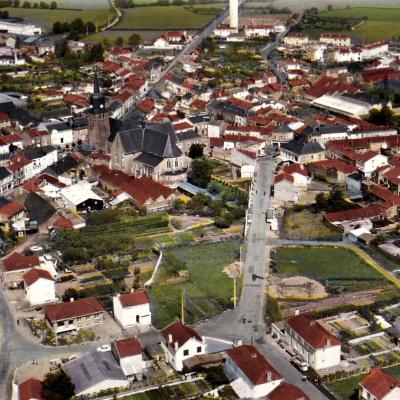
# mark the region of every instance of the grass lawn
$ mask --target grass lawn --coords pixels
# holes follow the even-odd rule
[[[175,400],[188,398],[192,398],[197,395],[200,395],[200,388],[194,383],[184,383],[180,385],[166,387],[149,391],[126,397],[123,399],[130,400],[167,400],[171,399]]]
[[[349,33],[356,36],[358,39],[368,41],[375,41],[381,39],[391,39],[400,35],[400,26],[399,22],[400,18],[400,8],[370,7],[355,7],[347,9],[333,9],[333,10],[320,13],[321,17],[332,17],[356,19],[368,18],[367,22]]]
[[[290,239],[328,239],[326,240],[335,239],[340,239],[340,233],[336,230],[323,222],[322,216],[319,214],[315,214],[306,209],[299,212],[286,212],[283,221],[283,230],[281,236]]]
[[[9,13],[10,17],[19,17],[24,19],[43,28],[48,32],[51,32],[53,24],[57,21],[64,22],[70,22],[76,18],[80,18],[85,22],[91,21],[98,24],[99,27],[107,24],[109,18],[110,22],[114,17],[114,11],[108,8],[98,9],[88,9],[83,12],[78,10],[51,10],[47,9],[5,8]]]
[[[196,29],[200,28],[210,21],[214,16],[216,12],[194,12],[190,11],[184,6],[151,6],[147,7],[140,7],[124,10],[124,14],[122,20],[115,27],[115,29],[186,29]]]
[[[347,291],[353,291],[386,285],[389,283],[385,278],[350,249],[331,246],[317,247],[308,247],[282,247],[277,249],[276,256],[276,263],[277,273],[284,276],[294,276],[298,275],[305,276],[322,281],[329,281],[329,288],[333,290],[337,287],[342,287]]]
[[[347,379],[339,380],[329,385],[328,384],[328,388],[337,395],[340,400],[358,400],[358,384],[363,380],[366,375],[358,375],[360,376],[355,376]]]
[[[385,371],[389,373],[399,379],[400,379],[400,365],[395,365],[397,366],[390,367],[385,369]]]
[[[190,277],[189,281],[182,283],[166,285],[157,285],[152,288],[150,293],[155,309],[155,326],[161,328],[175,319],[180,315],[180,305],[182,290],[186,289],[186,321],[191,322],[218,314],[232,305],[231,299],[233,295],[233,282],[222,271],[225,266],[237,259],[239,253],[240,241],[229,241],[180,247],[169,250],[167,253],[172,253],[180,259],[186,262]]]
[[[136,30],[132,31],[126,30],[109,30],[100,32],[84,37],[83,40],[87,42],[100,42],[102,43],[107,42],[113,44],[117,37],[122,37],[124,41],[124,44],[128,45],[128,38],[133,34],[137,34],[141,36],[142,42],[152,42],[158,37],[165,33],[165,30],[152,30],[144,31]]]

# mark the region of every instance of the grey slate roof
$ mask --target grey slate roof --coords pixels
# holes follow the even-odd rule
[[[4,180],[6,178],[11,175],[11,173],[7,168],[2,166],[1,168],[0,166],[0,180]]]
[[[56,150],[56,148],[50,145],[36,148],[25,149],[21,152],[28,158],[32,160],[38,159],[41,158],[47,154],[52,152]]]
[[[295,154],[299,156],[301,155],[305,155],[310,154],[319,153],[324,151],[323,147],[317,142],[304,142],[303,140],[295,139],[287,143],[281,145],[282,148]]]
[[[49,202],[34,192],[28,194],[25,200],[24,205],[28,212],[29,217],[32,221],[36,221],[40,224],[42,224],[50,219],[51,216],[55,214],[56,210]]]
[[[121,381],[128,382],[122,370],[111,352],[101,352],[93,351],[91,352],[86,352],[79,357],[67,363],[63,366],[63,370],[70,376],[72,382],[75,386],[75,393],[77,394],[81,393],[106,380],[117,381]]]
[[[57,176],[62,174],[76,167],[79,163],[74,157],[69,154],[67,154],[67,155],[59,160],[58,161],[47,168],[43,171],[52,175]]]
[[[134,160],[140,162],[143,164],[153,167],[155,167],[160,164],[163,160],[162,158],[151,154],[142,153]]]

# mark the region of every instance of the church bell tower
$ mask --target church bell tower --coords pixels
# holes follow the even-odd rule
[[[92,148],[96,150],[101,150],[107,153],[109,149],[109,143],[108,139],[110,135],[110,129],[109,114],[106,108],[106,101],[105,96],[102,92],[100,86],[100,81],[98,72],[96,69],[94,79],[94,88],[93,93],[90,97],[90,108],[88,112],[88,141]]]

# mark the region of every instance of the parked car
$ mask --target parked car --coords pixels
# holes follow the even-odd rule
[[[111,345],[109,344],[105,344],[97,348],[97,351],[100,352],[106,352],[111,351]]]

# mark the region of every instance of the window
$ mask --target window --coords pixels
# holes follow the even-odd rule
[[[200,353],[202,351],[202,347],[200,346],[198,346],[197,349],[197,353]]]
[[[171,168],[171,161],[169,160],[167,160],[167,168]]]
[[[188,356],[189,354],[189,350],[184,350],[183,353],[184,356]]]

